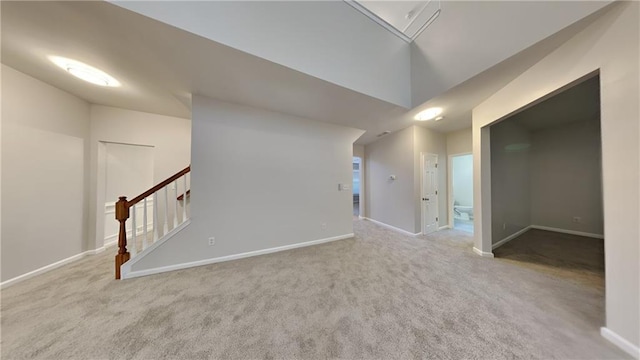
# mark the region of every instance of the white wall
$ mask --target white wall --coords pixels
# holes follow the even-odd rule
[[[612,6],[608,12],[473,110],[475,230],[475,247],[480,251],[491,252],[490,215],[491,191],[488,155],[490,137],[485,126],[600,68],[601,98],[601,117],[605,244],[606,302],[606,327],[636,347],[640,345],[640,246],[640,228],[637,223],[640,216],[640,146],[640,112],[638,108],[639,88],[639,4],[635,2],[621,2]]]
[[[106,144],[113,143],[152,146],[154,155],[153,168],[153,185],[158,183],[188,166],[191,158],[190,152],[191,140],[191,120],[97,105],[91,105],[91,157],[92,161],[90,194],[91,194],[90,241],[90,248],[98,248],[102,246],[105,232],[103,216],[105,203],[116,199],[107,199],[104,190],[106,186]],[[131,198],[139,193],[120,194]],[[164,208],[163,203],[159,201],[157,205],[160,210]],[[163,212],[160,217],[158,226],[162,225]],[[178,191],[183,191],[180,183]],[[169,210],[173,212],[173,207],[169,205]]]
[[[421,232],[421,189],[420,158],[421,152],[437,154],[438,158],[439,201],[438,199],[439,226],[447,226],[447,165],[446,136],[423,127],[412,126],[388,135],[372,143],[365,146],[367,192],[366,197],[366,217],[415,234]],[[390,175],[395,175],[397,180],[389,180]]]
[[[106,143],[106,193],[107,202],[115,202],[122,195],[129,195],[140,194],[154,185],[154,181],[153,177],[154,173],[154,147],[150,146],[131,145],[116,143]]]
[[[2,188],[2,266],[2,282],[80,253],[86,250],[85,238],[87,234],[86,215],[88,209],[87,186],[89,123],[89,103],[6,66],[2,65]]]
[[[495,243],[531,225],[531,163],[530,159],[531,145],[531,137],[528,130],[512,121],[507,120],[491,127],[491,164],[492,214],[492,241]],[[510,150],[510,146],[522,144],[530,147],[519,150]]]
[[[473,159],[472,155],[460,155],[452,158],[452,169],[453,201],[458,203],[458,205],[465,206],[473,206]]]
[[[365,152],[364,149],[364,145],[355,145],[354,143],[353,148],[353,156],[355,157],[359,157],[362,159],[364,159]]]
[[[101,247],[104,239],[106,174],[106,142],[146,145],[154,146],[157,161],[153,162],[153,183],[162,180],[187,166],[190,160],[190,135],[191,124],[189,120],[108,107],[93,105],[2,64],[2,87],[4,91],[2,102],[3,131],[2,136],[2,205],[5,209],[2,221],[5,225],[2,229],[2,281],[8,280],[83,252]],[[7,213],[8,208],[15,209]]]
[[[134,196],[142,193],[154,185],[153,177],[154,155],[154,148],[150,146],[131,145],[116,143],[105,143],[106,154],[105,177],[106,177],[105,186],[104,235],[105,243],[112,241],[117,241],[119,226],[119,222],[115,221],[115,204],[119,196],[125,195]],[[131,229],[132,222],[128,221],[126,225],[128,230]],[[153,207],[148,205],[148,212],[152,211]],[[152,223],[151,219],[147,225]]]
[[[414,136],[414,198],[415,218],[414,233],[422,232],[422,228],[421,173],[420,175],[421,167],[421,153],[429,153],[438,155],[438,184],[437,188],[438,192],[438,223],[439,227],[448,226],[448,207],[447,170],[448,166],[446,144],[446,135],[436,132],[420,126],[413,126]]]
[[[366,217],[416,234],[416,212],[414,195],[414,169],[415,165],[414,148],[414,127],[409,127],[403,130],[389,134],[378,140],[365,146],[366,171],[365,176],[367,185],[366,200]],[[389,180],[390,175],[395,175],[397,180]]]
[[[531,224],[595,234],[604,234],[602,192],[601,151],[599,118],[588,121],[576,122],[556,127],[531,132],[532,147],[531,156]],[[580,223],[573,222],[574,215],[582,218]]]
[[[342,1],[251,1],[166,2],[150,1],[135,2],[129,1],[111,1],[115,4],[223,44],[333,83],[407,108],[411,107],[410,58],[410,49],[408,44],[372,21]]]
[[[304,119],[278,113],[222,102],[196,95],[193,99],[193,111],[191,224],[176,236],[164,243],[152,253],[133,265],[134,271],[192,262],[352,234],[352,191],[338,191],[338,183],[352,184],[352,144],[363,131]],[[208,237],[216,237],[216,246],[208,246]]]
[[[574,22],[603,7],[608,2],[586,1],[442,1],[441,5],[442,11],[439,17],[415,41],[411,46],[412,103],[416,106],[446,91],[555,33]],[[540,19],[544,19],[543,26]]]
[[[447,153],[450,155],[462,154],[466,154],[471,153],[473,149],[472,128],[470,127],[458,131],[452,132],[446,134],[446,143]]]

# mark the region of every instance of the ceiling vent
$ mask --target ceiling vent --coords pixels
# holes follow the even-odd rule
[[[441,5],[440,0],[418,1],[387,1],[365,0],[343,0],[348,4],[365,15],[378,24],[402,39],[409,43],[416,39],[427,27],[435,21],[440,14],[441,10]]]

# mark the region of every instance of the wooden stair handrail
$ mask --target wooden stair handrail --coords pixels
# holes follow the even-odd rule
[[[190,164],[189,166],[168,178],[140,195],[129,201],[127,201],[127,196],[121,196],[115,205],[115,217],[119,224],[118,251],[117,255],[115,257],[115,279],[121,279],[121,273],[120,269],[122,265],[130,259],[130,254],[127,247],[126,222],[130,215],[129,209],[141,201],[148,197],[190,172]],[[186,192],[189,194],[190,190]]]
[[[189,166],[175,174],[138,196],[131,200],[127,202],[128,208],[136,204],[141,201],[145,198],[151,195],[160,190],[174,181],[186,174],[190,172],[190,166]]]
[[[183,201],[185,196],[184,192],[183,194],[179,195],[177,198],[178,201]],[[186,191],[186,195],[187,197],[190,196],[190,189]]]

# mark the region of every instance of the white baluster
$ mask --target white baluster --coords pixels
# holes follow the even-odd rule
[[[144,236],[142,244],[142,250],[146,249],[148,241],[148,229],[147,212],[147,198],[144,198],[143,204],[144,208],[143,213],[143,228],[144,226],[143,232]]]
[[[174,192],[172,200],[173,201],[175,206],[173,220],[173,228],[176,228],[178,225],[178,199],[177,201],[178,193],[178,182],[176,179],[174,182]]]
[[[154,233],[153,242],[157,241],[159,239],[158,218],[158,199],[157,192],[153,194],[153,231]]]
[[[131,208],[132,210],[132,229],[130,246],[129,251],[131,255],[131,258],[135,256],[137,252],[137,239],[136,232],[137,234],[136,215],[136,205],[135,205]]]
[[[183,204],[182,202],[183,208],[183,222],[186,221],[187,217],[186,206],[187,208],[187,177],[188,173],[186,173],[183,178],[184,185],[183,200]]]
[[[166,185],[164,188],[165,201],[164,202],[164,227],[163,236],[167,234],[168,232],[169,227],[168,222],[168,190]]]

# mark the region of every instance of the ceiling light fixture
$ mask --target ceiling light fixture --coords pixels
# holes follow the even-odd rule
[[[66,58],[57,56],[49,56],[49,58],[52,62],[72,75],[83,80],[96,85],[110,87],[117,87],[121,86],[120,82],[106,73],[96,68],[76,60]]]
[[[433,107],[435,108],[430,108],[423,111],[417,114],[414,118],[419,121],[424,121],[431,120],[435,118],[442,113],[443,109],[438,107]]]
[[[435,121],[439,121],[444,119],[444,116],[439,116],[434,119]]]

